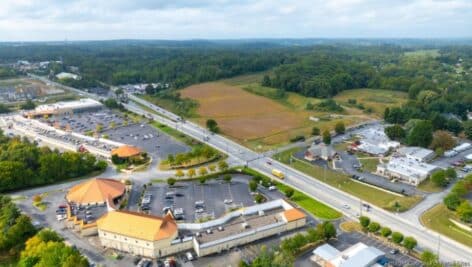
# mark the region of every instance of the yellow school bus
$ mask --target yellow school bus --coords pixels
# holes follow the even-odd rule
[[[284,179],[284,174],[280,171],[276,169],[273,169],[272,172],[273,175],[281,179]]]

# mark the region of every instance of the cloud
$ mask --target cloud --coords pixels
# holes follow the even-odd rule
[[[101,1],[91,0],[2,0],[0,11],[0,41],[72,40],[115,39],[135,38],[140,39],[181,39],[204,38],[214,39],[233,38],[272,38],[291,37],[295,38],[318,37],[470,37],[472,25],[472,1],[466,0],[312,0],[261,0],[257,1],[241,0],[114,0]]]

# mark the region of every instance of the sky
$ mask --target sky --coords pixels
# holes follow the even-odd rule
[[[472,37],[472,0],[260,0],[256,1],[242,0],[0,0],[0,41],[44,41],[134,39],[171,39],[175,40],[194,39],[288,38],[451,38]]]

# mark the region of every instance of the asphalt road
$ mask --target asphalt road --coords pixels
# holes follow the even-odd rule
[[[140,114],[148,114],[158,121],[185,133],[210,145],[226,153],[242,163],[247,165],[258,171],[270,176],[272,168],[278,169],[284,172],[286,177],[284,182],[314,197],[336,209],[341,210],[348,216],[355,219],[356,213],[362,213],[359,199],[310,177],[307,175],[272,159],[272,166],[266,165],[269,158],[254,152],[238,144],[219,135],[210,135],[207,130],[191,122],[179,122],[179,117],[156,106],[134,96],[130,96],[130,99],[136,101],[160,114],[168,118],[149,113],[136,105],[128,104],[124,107]],[[388,212],[375,206],[367,215],[373,220],[390,227],[395,231],[399,231],[408,236],[414,236],[418,241],[420,248],[428,248],[436,252],[438,246],[439,234],[432,231],[422,226],[418,220],[412,221],[405,218],[401,215]],[[440,258],[444,260],[460,260],[468,262],[472,262],[472,249],[453,240],[445,236],[441,236],[440,240]],[[352,205],[350,210],[343,210],[343,204],[348,204]]]
[[[228,161],[234,164],[239,163],[246,165],[258,171],[270,176],[273,168],[281,170],[285,173],[286,179],[282,181],[315,198],[323,202],[336,209],[341,210],[349,217],[355,220],[355,215],[362,212],[359,199],[319,181],[307,175],[285,165],[277,161],[273,160],[271,166],[265,164],[270,158],[250,150],[220,135],[212,135],[205,129],[191,122],[181,122],[180,117],[137,97],[130,95],[129,99],[137,102],[151,109],[160,115],[152,114],[138,106],[131,103],[123,105],[129,110],[135,113],[148,116],[161,123],[180,131],[217,149],[225,153],[230,157]],[[440,251],[439,255],[442,260],[449,261],[457,261],[472,262],[472,249],[449,238],[441,235],[422,226],[417,219],[412,221],[402,215],[391,213],[372,205],[373,208],[368,215],[371,219],[391,228],[395,231],[399,231],[408,236],[413,236],[417,239],[420,248],[427,248],[435,252],[438,247],[438,240],[440,240]],[[61,86],[64,88],[96,99],[99,97],[73,88]],[[343,204],[348,204],[352,205],[350,210],[343,210]],[[52,83],[47,79],[39,77],[49,83]]]

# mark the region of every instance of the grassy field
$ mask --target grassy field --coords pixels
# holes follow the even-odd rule
[[[443,204],[438,204],[423,214],[420,219],[423,224],[427,227],[435,231],[445,235],[453,239],[470,247],[472,247],[472,233],[466,231],[458,227],[451,222],[448,218],[454,218],[454,213],[446,208]]]
[[[417,196],[412,196],[408,197],[400,196],[377,189],[355,181],[351,179],[346,175],[342,173],[333,171],[328,169],[326,170],[320,167],[312,165],[308,163],[297,160],[293,160],[290,164],[290,158],[292,154],[296,152],[300,148],[294,148],[275,155],[274,158],[290,166],[315,178],[361,199],[387,210],[402,212],[408,210],[420,201],[421,201],[421,197]]]
[[[423,182],[419,184],[417,188],[422,191],[427,192],[432,192],[430,193],[439,192],[443,190],[444,190],[444,188],[437,186],[428,178],[429,179],[424,180]]]
[[[377,158],[359,158],[359,162],[361,163],[362,167],[361,167],[363,171],[373,173],[371,172],[375,172],[379,163],[379,159]]]
[[[374,114],[379,117],[382,117],[386,107],[391,107],[400,106],[407,101],[407,94],[403,92],[393,91],[389,90],[373,89],[354,89],[344,91],[334,97],[335,100],[342,104],[348,106],[352,106],[348,102],[349,99],[356,99],[357,104],[363,104],[367,108],[372,108]]]
[[[404,56],[409,57],[438,57],[440,54],[438,49],[423,49],[419,50],[406,52],[405,51]]]
[[[288,93],[282,98],[276,96],[277,90],[272,88],[263,87],[255,83],[245,84],[236,86],[230,84],[241,84],[254,78],[245,76],[245,79],[224,80],[224,82],[213,82],[194,85],[181,90],[182,97],[190,98],[198,102],[197,114],[198,118],[194,119],[198,124],[204,125],[207,119],[211,118],[217,121],[223,134],[244,145],[256,150],[268,150],[288,143],[291,138],[301,135],[309,136],[312,128],[316,126],[322,130],[326,129],[332,130],[337,122],[342,121],[347,125],[355,124],[371,118],[360,112],[352,112],[348,109],[345,114],[332,119],[327,112],[306,111],[305,107],[308,102],[319,103],[319,99],[305,97],[292,93]],[[318,122],[311,121],[310,116],[320,118]]]
[[[321,219],[325,219],[330,220],[337,219],[341,218],[342,214],[326,205],[310,197],[299,191],[294,189],[294,194],[291,199],[294,202],[315,216]],[[277,187],[281,192],[285,192],[286,189],[291,187],[283,184],[279,183],[278,182]]]

